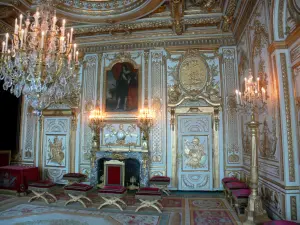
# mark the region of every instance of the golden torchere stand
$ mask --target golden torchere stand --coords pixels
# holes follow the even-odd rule
[[[249,129],[250,127],[251,137],[251,158],[250,179],[250,183],[251,193],[249,197],[248,204],[246,211],[247,218],[245,222],[242,224],[246,225],[250,225],[262,223],[264,221],[268,220],[268,217],[265,210],[264,211],[262,201],[258,193],[258,162],[257,139],[257,135],[259,124],[259,122],[255,120],[254,112],[252,112],[251,119],[251,120],[248,124]]]

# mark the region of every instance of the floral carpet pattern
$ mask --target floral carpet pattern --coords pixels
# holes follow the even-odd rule
[[[60,193],[55,193],[59,200],[55,203],[47,204],[41,200],[34,201],[30,203],[27,202],[30,196],[16,198],[8,201],[0,195],[0,199],[4,199],[4,205],[0,205],[0,225],[74,225],[92,225],[96,224],[107,225],[118,225],[122,224],[127,225],[235,225],[240,224],[239,220],[234,211],[222,197],[211,197],[201,194],[206,197],[187,196],[182,196],[174,194],[170,196],[164,196],[161,202],[164,208],[161,214],[151,209],[143,209],[135,214],[135,210],[139,204],[131,193],[124,198],[128,206],[122,212],[114,207],[105,207],[100,210],[96,209],[103,200],[94,193],[89,196],[94,202],[85,209],[80,204],[74,203],[65,207],[64,204],[69,197]],[[5,202],[10,202],[7,205]]]
[[[44,206],[35,205],[27,204],[21,204],[7,210],[0,212],[0,224],[6,225],[13,224],[25,225],[34,224],[48,225],[49,224],[70,225],[68,219],[72,218],[72,220],[78,221],[77,225],[88,225],[99,224],[103,225],[120,224],[129,224],[152,225],[157,225],[160,219],[160,215],[144,215],[124,213],[115,213],[99,211],[92,211],[63,208]],[[110,221],[106,218],[112,218],[116,222]],[[53,220],[53,223],[50,223],[51,219]],[[102,220],[102,223],[98,222]]]

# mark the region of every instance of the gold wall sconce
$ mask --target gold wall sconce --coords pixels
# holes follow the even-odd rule
[[[89,119],[89,127],[92,129],[93,133],[92,148],[90,153],[90,157],[92,169],[94,167],[96,158],[96,152],[99,151],[100,141],[100,133],[103,128],[105,125],[105,120],[106,114],[101,111],[99,106],[98,105],[95,109],[90,112]]]
[[[138,117],[138,122],[137,124],[138,126],[141,130],[143,134],[143,147],[144,149],[148,148],[148,144],[150,131],[150,128],[153,126],[154,114],[153,110],[146,108],[142,109],[141,109],[139,114]]]

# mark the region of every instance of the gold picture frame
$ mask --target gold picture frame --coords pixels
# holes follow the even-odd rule
[[[104,70],[103,82],[102,97],[103,100],[102,105],[102,110],[108,114],[108,117],[114,117],[118,115],[124,117],[124,115],[131,117],[136,117],[138,111],[141,107],[142,103],[142,77],[141,66],[134,61],[130,59],[119,59],[111,62]],[[113,80],[113,69],[117,66],[122,66],[122,70],[128,73],[128,80],[122,80],[123,84],[122,89],[119,88],[117,84],[117,79]],[[136,90],[134,89],[130,97],[130,83],[133,79],[133,83],[137,85]],[[124,95],[126,92],[126,87],[128,90],[128,94],[126,101]],[[128,82],[128,88],[124,83],[126,82]],[[115,92],[113,92],[113,86],[115,86]],[[119,96],[123,93],[123,99]],[[138,99],[133,99],[132,95],[133,96]],[[128,67],[124,69],[124,65]],[[119,89],[121,92],[117,93]],[[112,83],[115,81],[115,84]]]

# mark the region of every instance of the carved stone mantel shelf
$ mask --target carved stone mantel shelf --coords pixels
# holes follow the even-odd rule
[[[98,151],[96,154],[96,159],[95,166],[92,170],[91,178],[90,183],[93,185],[97,185],[98,180],[97,182],[98,165],[99,159],[104,158],[109,158],[118,160],[131,159],[135,159],[139,161],[140,165],[140,186],[148,186],[149,174],[149,155],[148,151]]]

